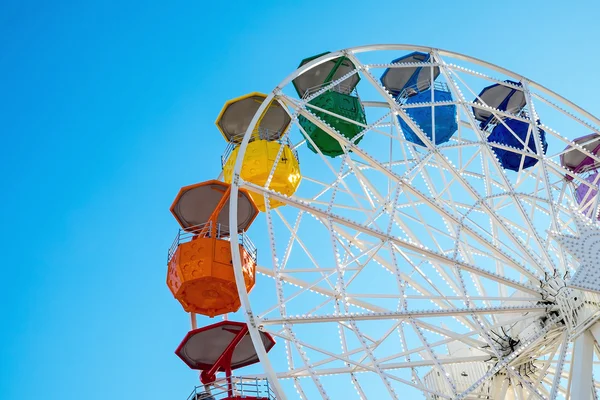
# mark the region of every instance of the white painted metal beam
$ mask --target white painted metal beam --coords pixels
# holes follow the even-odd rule
[[[571,377],[571,399],[576,400],[587,400],[591,399],[592,393],[592,379],[594,343],[594,337],[588,330],[576,338],[574,346],[573,363]]]
[[[292,324],[301,324],[323,322],[338,322],[352,320],[356,321],[375,320],[402,320],[412,318],[424,318],[439,317],[456,316],[476,314],[489,314],[532,313],[537,312],[542,313],[546,311],[546,307],[540,306],[508,306],[504,307],[458,308],[453,309],[431,310],[405,311],[374,313],[354,313],[338,315],[332,314],[328,315],[302,316],[291,316],[283,318],[263,318],[259,321],[261,325],[278,325],[287,323]]]

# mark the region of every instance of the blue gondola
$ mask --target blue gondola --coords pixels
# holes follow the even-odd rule
[[[475,104],[483,105],[516,115],[525,107],[526,103],[524,92],[517,88],[522,86],[520,82],[506,80],[505,82],[511,86],[500,84],[494,84],[483,89],[479,95],[474,101]],[[476,107],[472,107],[475,118],[479,121],[481,129],[485,129],[488,125],[493,124],[497,121],[491,111]]]
[[[401,68],[387,68],[381,77],[381,83],[394,97],[401,104],[431,103],[432,98],[431,85],[432,72],[434,82],[440,72],[438,67],[433,67],[421,66],[410,66]],[[435,116],[435,145],[447,142],[457,130],[456,105],[446,105],[433,107],[429,106],[406,108],[406,112],[429,138],[433,141],[432,116],[432,108]],[[393,60],[393,64],[414,63],[424,63],[430,61],[431,55],[426,53],[414,52],[406,56]],[[445,84],[435,83],[433,89],[433,97],[435,102],[452,101],[452,95]],[[398,116],[400,125],[406,140],[421,146],[425,146],[423,142],[402,118]]]
[[[479,122],[481,130],[491,129],[491,134],[487,137],[488,143],[495,143],[515,148],[522,151],[527,147],[524,145],[531,123],[504,116],[495,116],[491,110],[474,106],[472,110],[475,117]],[[526,104],[525,93],[521,89],[522,83],[507,80],[502,83],[493,84],[483,89],[479,95],[474,101],[475,104],[487,106],[509,114],[527,116],[523,111]],[[523,169],[534,166],[539,159],[520,154],[509,150],[496,147],[492,145],[492,149],[495,153],[504,169],[519,171],[523,157]],[[529,151],[537,154],[537,148],[535,142],[535,132],[531,132],[527,144]],[[545,154],[548,147],[544,131],[538,127],[541,143]]]
[[[430,140],[433,140],[432,117],[432,110],[434,111],[435,121],[435,145],[447,142],[457,129],[456,112],[456,105],[447,105],[434,107],[428,106],[409,108],[406,109],[407,114],[417,123]],[[431,103],[431,88],[412,95],[404,99],[404,104]],[[433,91],[435,102],[452,101],[452,96],[445,84],[435,83]],[[399,117],[399,122],[405,137],[409,141],[422,146],[425,146],[423,142],[401,117]]]
[[[498,124],[492,131],[487,140],[492,145],[492,149],[498,158],[503,168],[515,171],[519,171],[520,165],[523,157],[525,157],[523,164],[523,170],[533,166],[538,162],[537,158],[522,155],[522,154],[493,146],[493,142],[512,147],[517,149],[524,150],[524,146],[530,126],[533,127],[529,122],[509,118]],[[537,149],[535,141],[535,132],[531,132],[527,144],[528,149],[533,153],[537,154]],[[543,149],[543,153],[546,153],[548,146],[545,136],[545,132],[538,126],[538,131]],[[514,135],[508,128],[514,132]],[[520,142],[515,135],[520,139]]]

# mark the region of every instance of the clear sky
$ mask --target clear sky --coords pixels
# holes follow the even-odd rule
[[[598,47],[600,7],[599,1],[404,1],[205,1],[24,1],[0,1],[0,168],[2,183],[0,216],[2,259],[0,263],[0,398],[8,400],[57,400],[184,399],[198,378],[172,353],[188,329],[188,319],[166,287],[166,252],[178,227],[168,209],[180,186],[216,177],[220,169],[219,157],[225,144],[213,123],[225,100],[253,91],[268,92],[298,65],[300,59],[320,52],[371,43],[405,43],[429,45],[468,54],[519,72],[599,115]]]

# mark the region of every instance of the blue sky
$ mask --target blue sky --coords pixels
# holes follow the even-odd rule
[[[167,209],[180,186],[216,177],[220,168],[219,157],[225,145],[213,123],[225,100],[253,91],[268,92],[298,65],[300,59],[320,52],[371,43],[408,43],[428,45],[465,53],[522,73],[599,115],[597,68],[600,6],[597,2],[504,1],[492,4],[482,1],[338,1],[301,1],[219,2],[191,1],[151,2],[33,2],[4,0],[0,6],[0,166],[2,185],[0,216],[2,255],[0,289],[0,397],[7,400],[51,399],[184,399],[196,381],[196,374],[188,370],[172,353],[188,328],[188,319],[165,286],[165,254],[178,227]]]

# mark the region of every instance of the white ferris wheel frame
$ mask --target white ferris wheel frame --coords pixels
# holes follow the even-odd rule
[[[509,70],[481,60],[458,53],[430,47],[401,44],[380,44],[350,48],[326,54],[303,65],[283,80],[267,97],[261,104],[248,127],[240,146],[233,173],[231,188],[229,216],[230,222],[230,231],[237,230],[237,208],[242,160],[252,134],[261,116],[274,98],[280,94],[280,90],[288,85],[297,77],[306,71],[324,62],[342,56],[350,58],[358,71],[365,67],[354,55],[359,53],[382,50],[407,51],[418,51],[430,53],[440,65],[441,74],[445,74],[444,63],[439,57],[450,57],[481,66],[500,73],[521,82],[524,86],[524,93],[529,94],[528,88],[533,88],[567,105],[599,126],[600,120],[582,108],[541,85]],[[238,293],[251,338],[266,376],[278,399],[287,399],[276,373],[262,344],[259,328],[264,321],[258,321],[245,288],[242,264],[239,252],[235,250],[240,244],[237,235],[231,235],[232,260]],[[480,309],[463,309],[449,310],[456,314],[465,313],[499,313],[519,309],[534,312],[541,308],[536,306],[517,306]],[[270,197],[312,213],[321,213],[321,217],[330,219],[335,217],[301,202],[274,192],[268,192]],[[358,318],[385,319],[411,319],[424,314],[431,316],[432,311],[425,311],[421,314],[401,311],[395,313],[385,312],[374,312],[367,316]],[[574,347],[581,357],[592,357],[590,335],[582,334],[578,340],[585,345]],[[506,278],[502,284],[515,287],[526,292],[531,290],[528,286]],[[573,387],[581,386],[584,391],[586,371],[572,371],[571,376],[578,372],[581,377],[572,383]],[[393,101],[388,103],[365,102],[365,106],[399,108]],[[558,382],[550,382],[553,384],[550,398],[556,399]],[[494,373],[507,364],[511,360],[504,359],[498,363]],[[360,149],[347,140],[346,144],[355,152],[360,154]],[[385,382],[385,372],[373,367],[371,371],[379,374]],[[367,233],[376,237],[383,234],[371,228]],[[563,346],[560,358],[564,362],[567,347]],[[265,189],[246,183],[245,187],[265,191]],[[433,357],[433,362],[440,367],[445,363]],[[564,110],[558,109],[569,118],[575,118]],[[351,221],[337,220],[341,224],[351,224]],[[411,126],[419,136],[420,128]],[[303,317],[297,317],[294,323],[300,323]],[[562,364],[553,367],[562,372]],[[474,267],[466,264],[462,266],[467,270]],[[482,274],[489,273],[483,269],[475,272]],[[556,340],[567,340],[566,334]],[[286,323],[282,319],[270,323]],[[342,144],[345,139],[341,137],[336,137]],[[542,148],[537,137],[537,149]],[[366,226],[354,226],[361,231]],[[329,320],[335,321],[335,317],[330,315]],[[382,236],[388,241],[394,238]],[[427,140],[423,140],[426,145],[430,145]],[[531,397],[537,392],[532,390]],[[571,388],[573,400],[575,394]],[[495,279],[503,278],[495,275]],[[290,340],[298,340],[294,336]],[[491,376],[491,370],[486,376]],[[369,157],[366,153],[361,156]],[[416,328],[417,335],[420,328]],[[532,104],[529,98],[527,103]],[[457,97],[456,102],[461,102]]]

